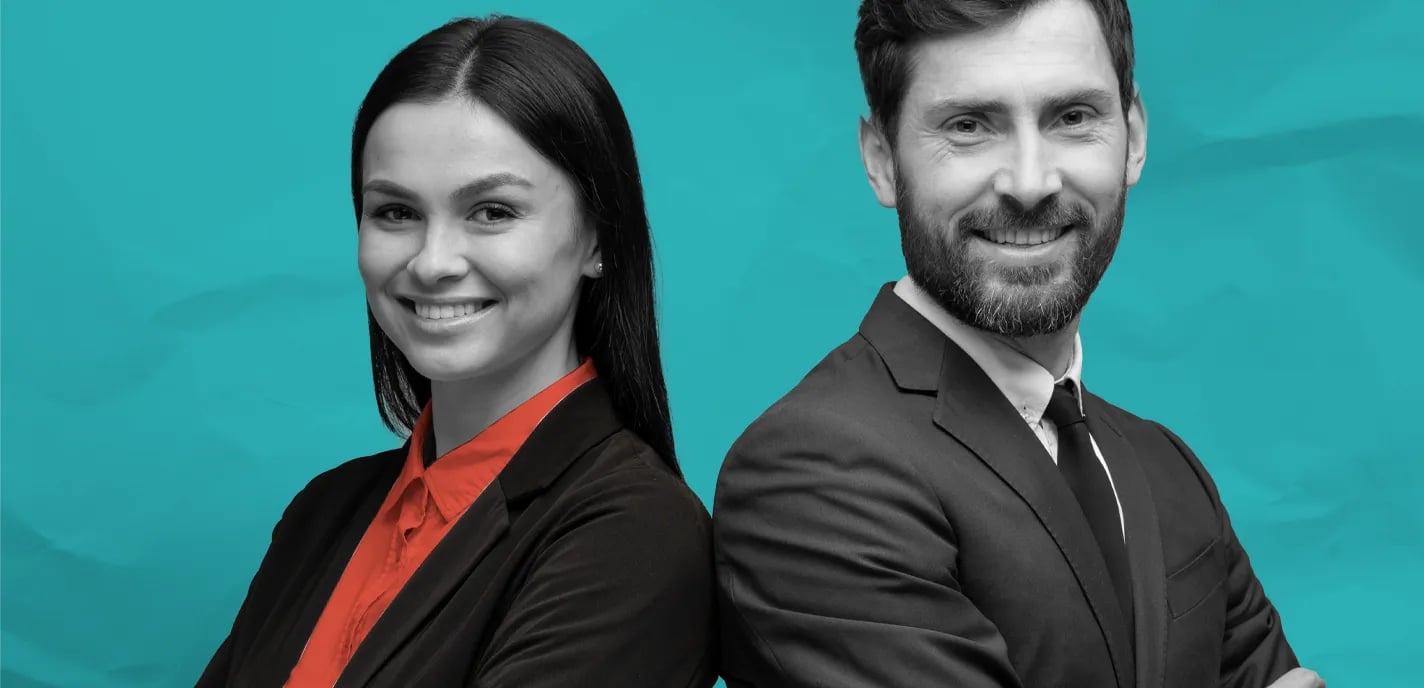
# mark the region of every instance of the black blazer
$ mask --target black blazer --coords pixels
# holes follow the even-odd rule
[[[710,545],[710,520],[704,505],[646,444],[620,425],[598,378],[573,391],[542,422],[502,472],[451,529],[392,602],[355,653],[337,684],[338,688],[362,686],[470,686],[515,688],[585,686],[708,687],[715,682],[714,588]],[[406,454],[404,448],[354,460],[317,477],[297,495],[274,529],[272,542],[229,633],[197,684],[201,687],[263,688],[282,685],[298,658],[343,569],[402,467]]]
[[[1136,616],[1125,619],[1087,522],[1038,439],[972,358],[884,286],[855,336],[832,352],[737,440],[721,470],[713,510],[722,624],[723,674],[729,686],[1028,687],[1049,688],[1265,686],[1298,663],[1238,540],[1211,478],[1183,442],[1161,425],[1134,416],[1088,393],[1085,398],[1089,427],[1111,469],[1125,516]]]

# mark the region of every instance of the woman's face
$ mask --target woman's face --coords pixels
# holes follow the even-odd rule
[[[585,226],[575,186],[566,175],[527,144],[507,123],[483,104],[463,97],[425,104],[403,103],[390,107],[375,121],[363,150],[358,262],[372,313],[382,329],[420,374],[436,382],[508,376],[528,366],[558,368],[573,359],[573,324],[581,277],[596,277],[599,257],[594,233]]]

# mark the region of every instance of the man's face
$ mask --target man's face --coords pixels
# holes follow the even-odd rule
[[[1074,322],[1109,265],[1120,235],[1127,189],[1137,182],[1145,156],[1145,120],[1139,103],[1122,113],[1117,78],[1095,13],[1083,0],[1045,0],[1002,28],[926,41],[912,48],[912,71],[896,132],[879,132],[871,125],[862,126],[862,154],[880,203],[898,210],[905,256],[910,276],[958,319],[985,331],[1016,337],[1055,333]]]

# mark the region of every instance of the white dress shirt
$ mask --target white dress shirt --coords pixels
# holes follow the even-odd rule
[[[1082,373],[1081,339],[1075,332],[1069,367],[1062,377],[1056,379],[1051,372],[995,337],[962,322],[952,316],[907,275],[896,283],[893,291],[913,309],[924,317],[970,356],[1011,403],[1043,445],[1056,465],[1058,453],[1058,434],[1056,425],[1044,415],[1056,385],[1066,380],[1071,382],[1081,408],[1082,403],[1080,382]],[[1125,539],[1125,525],[1121,505],[1111,473],[1096,442],[1092,440],[1094,451],[1112,486]]]

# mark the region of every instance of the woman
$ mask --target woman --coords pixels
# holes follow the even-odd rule
[[[656,331],[650,238],[632,140],[620,103],[599,68],[570,39],[536,22],[499,17],[451,22],[406,47],[381,72],[358,110],[352,146],[352,190],[359,230],[359,268],[366,288],[377,402],[388,428],[411,436],[403,448],[351,461],[314,479],[287,507],[230,633],[198,682],[200,686],[712,686],[714,629],[709,516],[677,469]]]

